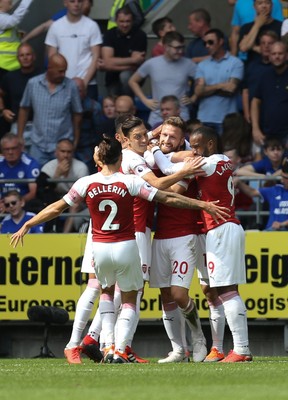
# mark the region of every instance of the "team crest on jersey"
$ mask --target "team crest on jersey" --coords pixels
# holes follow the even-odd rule
[[[38,168],[34,168],[32,171],[32,176],[34,177],[38,177],[40,172]]]
[[[24,177],[25,173],[23,172],[25,171],[19,171],[18,174],[17,173],[19,179],[25,178]]]

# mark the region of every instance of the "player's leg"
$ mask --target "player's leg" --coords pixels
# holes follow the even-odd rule
[[[100,352],[99,351],[99,347],[97,343],[87,343],[88,347],[83,346],[83,341],[80,347],[79,346],[84,328],[86,327],[88,321],[95,302],[100,294],[100,285],[95,275],[93,255],[91,221],[90,221],[81,268],[81,272],[89,274],[88,282],[86,288],[79,299],[77,305],[73,324],[72,333],[69,342],[66,346],[64,353],[69,363],[74,363],[73,360],[79,363],[80,355],[79,351],[82,351],[95,361],[99,361]],[[71,353],[72,359],[70,356]]]
[[[116,281],[115,262],[115,247],[118,243],[107,243],[93,242],[93,250],[95,271],[102,289],[102,291],[99,302],[99,310],[102,326],[101,339],[105,344],[103,351],[104,362],[111,362],[113,358],[115,340],[114,333],[116,318],[114,303],[114,289]]]
[[[202,362],[207,354],[206,340],[202,330],[201,323],[195,303],[189,295],[189,289],[191,285],[195,267],[197,264],[197,253],[196,251],[198,242],[197,235],[190,235],[174,238],[170,245],[171,271],[171,292],[174,299],[178,305],[192,333],[193,359],[194,362]]]
[[[131,362],[129,355],[126,350],[129,342],[131,339],[131,332],[135,331],[135,321],[137,321],[136,310],[136,305],[138,292],[143,286],[143,279],[141,269],[141,265],[138,248],[135,240],[126,242],[122,242],[116,246],[114,250],[119,261],[116,272],[117,278],[117,283],[121,291],[121,300],[122,304],[120,313],[118,317],[117,326],[117,330],[115,340],[115,350],[113,363]]]
[[[85,354],[91,359],[96,362],[102,361],[103,357],[100,347],[100,334],[102,329],[102,325],[99,307],[98,307],[94,317],[90,325],[88,332],[83,339],[81,343],[81,351]]]
[[[164,327],[166,331],[168,337],[171,343],[172,348],[172,352],[170,352],[166,358],[158,360],[158,363],[165,363],[176,362],[189,361],[186,357],[185,350],[185,344],[184,340],[185,334],[185,320],[180,310],[171,293],[171,288],[169,287],[167,288],[160,288],[161,297],[162,305],[162,315]]]
[[[185,360],[185,352],[183,340],[184,335],[185,323],[183,316],[171,293],[171,270],[169,252],[169,246],[170,244],[169,240],[155,240],[154,238],[152,245],[152,262],[150,274],[150,287],[160,289],[162,306],[162,316],[164,327],[172,347],[172,351],[166,358],[158,360],[159,363],[174,362],[179,362]]]
[[[220,362],[228,362],[251,361],[252,359],[249,347],[247,318],[245,306],[238,292],[238,284],[246,283],[245,258],[245,234],[241,225],[231,223],[227,223],[208,232],[207,237],[207,261],[210,285],[217,288],[218,295],[223,305],[225,316],[230,330],[232,334],[234,347],[232,352]],[[229,253],[226,249],[229,248]]]
[[[206,235],[201,234],[197,236],[198,243],[197,250],[197,272],[202,291],[206,298],[209,308],[209,319],[211,331],[212,341],[212,346],[210,352],[206,357],[204,361],[207,362],[214,362],[219,361],[224,358],[223,348],[223,344],[225,327],[225,318],[224,309],[221,301],[218,296],[217,289],[209,287],[209,278],[207,269],[206,256]]]
[[[103,360],[108,363],[112,362],[114,353],[115,338],[114,333],[116,320],[116,316],[114,304],[114,284],[113,286],[102,288],[102,291],[99,302],[99,313],[100,315],[102,328],[101,333],[101,341],[106,344],[103,350]]]
[[[204,282],[202,279],[201,284],[202,290],[207,300],[209,308],[209,319],[211,331],[212,341],[212,345],[209,353],[203,362],[216,362],[221,360],[224,358],[223,345],[224,336],[225,330],[225,317],[224,308],[221,300],[218,296],[217,288],[212,288],[207,284],[203,284]]]
[[[100,293],[100,286],[98,281],[96,278],[94,269],[92,245],[92,236],[91,229],[89,229],[86,241],[85,249],[81,267],[81,272],[90,274],[86,288],[79,299],[77,305],[70,339],[65,348],[64,353],[69,363],[81,363],[80,354],[80,350],[84,351],[82,346],[79,346],[84,328],[85,328],[88,321],[95,302]],[[89,352],[88,357],[92,356]],[[94,357],[91,358],[96,361]]]

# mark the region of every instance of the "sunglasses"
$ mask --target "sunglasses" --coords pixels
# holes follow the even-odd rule
[[[215,44],[215,41],[211,40],[206,40],[208,41],[204,41],[206,47],[208,44],[210,46]]]
[[[15,206],[17,203],[17,201],[12,201],[8,203],[4,203],[4,205],[7,209],[8,208],[11,206]]]

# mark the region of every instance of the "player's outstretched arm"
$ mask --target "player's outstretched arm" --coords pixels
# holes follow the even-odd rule
[[[19,241],[23,247],[23,238],[29,231],[33,226],[49,221],[55,218],[61,214],[65,209],[70,206],[61,198],[60,200],[49,205],[28,221],[15,233],[11,236],[10,241],[10,245],[12,245],[15,249],[19,243]]]
[[[220,200],[208,202],[190,198],[171,192],[167,192],[159,190],[158,191],[153,199],[172,207],[179,208],[184,208],[201,210],[205,211],[210,214],[217,223],[219,219],[223,221],[230,217],[229,213],[229,209],[225,207],[219,206],[217,204]]]

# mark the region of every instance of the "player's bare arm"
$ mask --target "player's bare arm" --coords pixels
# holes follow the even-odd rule
[[[229,218],[229,209],[225,207],[219,206],[217,204],[220,200],[209,202],[207,202],[182,196],[176,193],[166,192],[159,190],[153,199],[157,201],[165,204],[172,207],[178,208],[182,208],[195,209],[205,211],[212,216],[217,224],[219,219],[225,221],[226,221],[226,218]]]
[[[23,238],[28,232],[30,228],[37,225],[51,220],[59,216],[63,211],[70,206],[62,199],[49,205],[28,221],[15,233],[11,236],[10,243],[15,249],[19,243],[19,241],[23,247]]]

